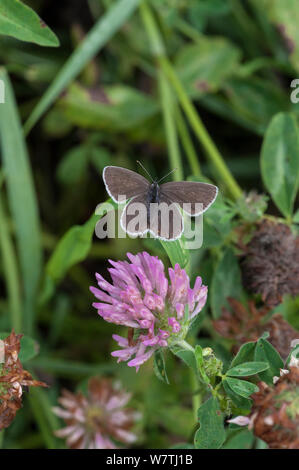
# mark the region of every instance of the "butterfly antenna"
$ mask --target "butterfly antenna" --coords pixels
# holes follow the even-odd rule
[[[139,164],[150,178],[153,183],[154,181],[152,177],[148,171],[142,164],[139,160],[135,161]]]
[[[171,174],[176,171],[177,171],[177,168],[176,168],[172,170],[160,179],[158,182],[159,183]]]

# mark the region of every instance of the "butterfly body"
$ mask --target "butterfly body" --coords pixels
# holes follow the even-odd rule
[[[158,205],[160,202],[160,189],[159,184],[155,181],[150,185],[146,195],[147,220],[150,221],[150,214],[151,204],[157,203]]]
[[[160,197],[160,188],[158,183],[157,182],[153,182],[149,187],[147,194],[147,198],[146,196],[147,202],[148,204],[153,203],[159,203]]]
[[[152,233],[155,237],[167,240],[174,240],[181,237],[183,230],[183,219],[179,208],[183,209],[184,212],[191,216],[197,216],[203,213],[213,203],[217,196],[218,188],[212,184],[197,182],[186,181],[162,183],[160,186],[158,181],[154,181],[150,182],[141,175],[131,170],[119,167],[111,166],[106,166],[103,171],[103,178],[107,192],[115,202],[119,203],[125,200],[129,200],[123,211],[121,218],[121,224],[124,230],[131,235],[142,235],[148,232]],[[140,220],[136,227],[129,229],[131,223],[135,216],[134,208],[138,206],[143,205],[146,209],[145,215]],[[161,206],[169,210],[167,214],[158,211]],[[152,216],[157,214],[156,219]]]

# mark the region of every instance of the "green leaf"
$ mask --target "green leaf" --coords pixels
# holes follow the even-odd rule
[[[216,267],[212,281],[210,296],[211,305],[213,316],[216,319],[220,317],[222,312],[222,308],[225,307],[229,308],[227,301],[228,296],[229,297],[239,298],[242,290],[241,283],[241,278],[239,266],[236,257],[231,248],[228,248],[223,255]]]
[[[237,354],[233,359],[231,363],[230,367],[233,367],[243,363],[244,362],[248,362],[253,360],[254,358],[254,354],[256,343],[254,342],[249,342],[242,345]]]
[[[197,30],[202,30],[205,26],[210,16],[211,17],[219,17],[220,15],[224,15],[228,13],[232,5],[229,2],[221,0],[211,0],[207,1],[203,0],[192,0],[188,2],[188,17],[191,23],[195,26]]]
[[[99,219],[99,215],[92,215],[90,219],[84,224],[80,226],[74,226],[68,230],[58,243],[47,264],[46,268],[46,272],[49,277],[57,283],[73,265],[85,259],[91,247],[92,239],[96,224]]]
[[[28,336],[23,336],[20,341],[21,348],[18,356],[21,362],[22,363],[26,363],[25,362],[34,358],[38,354],[39,350],[39,346],[37,342],[33,339]],[[7,338],[10,334],[11,333],[0,333],[0,340],[3,340]]]
[[[272,120],[267,130],[262,147],[261,160],[261,170],[264,183],[275,203],[282,213],[287,217],[292,215],[294,200],[298,189],[299,175],[298,169],[299,167],[299,135],[295,118],[292,114],[282,113],[278,113]]]
[[[261,361],[269,363],[269,368],[263,372],[259,373],[260,378],[267,383],[273,385],[273,376],[280,376],[280,369],[284,367],[284,363],[279,354],[273,346],[266,340],[262,338],[258,340],[255,351],[255,361]]]
[[[39,284],[42,264],[42,256],[38,208],[37,201],[29,158],[21,126],[14,95],[9,78],[3,67],[0,71],[0,79],[4,80],[6,98],[4,103],[0,105],[0,132],[3,163],[7,185],[9,205],[14,222],[24,290],[24,331],[29,334],[32,329],[34,320],[36,296]]]
[[[222,85],[224,80],[232,75],[238,67],[241,55],[240,51],[237,47],[227,40],[223,38],[208,38],[203,36],[196,44],[186,46],[181,48],[175,60],[175,69],[187,93],[193,97],[197,97],[203,94],[217,91]]]
[[[33,10],[19,0],[1,0],[0,7],[0,34],[11,36],[23,41],[32,42],[42,46],[55,47],[59,46],[59,41],[55,34],[51,30],[39,17]]]
[[[189,443],[177,443],[170,447],[170,449],[194,449],[194,445]]]
[[[273,23],[281,34],[282,39],[288,48],[290,60],[294,67],[299,71],[299,38],[298,25],[299,19],[298,2],[295,0],[288,0],[287,4],[278,0],[254,0],[256,7],[261,9],[263,15],[265,15],[271,23]]]
[[[251,409],[252,401],[252,400],[239,395],[233,391],[226,380],[222,380],[222,384],[226,393],[231,400],[238,409],[238,410],[242,410],[247,411]]]
[[[222,447],[224,449],[251,449],[255,438],[252,432],[247,429],[243,429],[239,430],[232,430],[229,434],[228,438]]]
[[[216,449],[220,448],[224,441],[226,436],[224,428],[224,422],[223,415],[220,408],[217,398],[211,396],[198,410],[198,417],[200,424],[200,428],[195,432],[194,442],[195,448],[200,449]]]
[[[154,371],[158,379],[165,383],[169,384],[169,381],[167,376],[165,362],[163,352],[161,349],[157,349],[159,350],[155,351],[154,358]]]
[[[235,77],[231,78],[224,83],[223,88],[228,101],[221,100],[216,102],[216,107],[215,111],[227,119],[234,121],[238,124],[255,132],[260,135],[264,134],[270,121],[274,115],[282,111],[288,111],[290,108],[290,103],[286,100],[285,95],[280,88],[273,83],[269,87],[269,81],[255,76],[250,77]],[[214,96],[209,94],[208,99]]]
[[[157,114],[159,108],[155,100],[151,97],[139,91],[124,85],[115,85],[104,88],[101,92],[105,97],[105,100],[95,97],[95,91],[91,92],[76,83],[71,85],[67,91],[58,102],[59,107],[70,122],[83,128],[104,130],[108,132],[125,131],[138,127],[145,121]]]
[[[76,183],[82,179],[86,173],[88,161],[88,157],[85,146],[81,146],[75,147],[69,150],[60,162],[57,171],[57,176],[60,181],[65,184],[72,184]]]
[[[189,367],[197,374],[197,364],[195,356],[194,351],[188,344],[182,341],[181,342],[174,345],[170,346],[170,351],[177,356]]]
[[[193,423],[194,417],[192,409],[183,406],[180,404],[178,405],[169,405],[164,407],[162,406],[159,410],[159,424],[168,431],[184,439],[188,439],[190,435],[190,423]]]
[[[112,163],[111,162],[111,156],[109,152],[105,149],[104,148],[92,147],[90,150],[89,158],[91,163],[92,163],[99,173],[103,173],[102,172],[105,166],[107,166]]]
[[[206,384],[210,383],[210,380],[205,371],[204,367],[204,363],[202,349],[200,345],[198,343],[195,348],[195,355],[197,366],[203,379]]]
[[[247,399],[250,395],[259,391],[259,388],[254,384],[250,382],[233,378],[227,377],[225,380],[231,389],[237,394]]]
[[[39,350],[39,346],[37,342],[31,338],[27,336],[23,336],[21,339],[21,348],[19,356],[20,361],[23,363],[32,359],[38,354]]]
[[[244,377],[254,375],[265,370],[269,368],[269,364],[266,362],[246,362],[248,363],[243,363],[232,368],[227,371],[226,374],[227,376],[238,377]]]
[[[85,66],[102,48],[113,36],[133,13],[141,0],[119,0],[103,15],[99,19],[61,69],[52,83],[30,115],[25,125],[25,131],[28,133],[35,124],[72,80],[80,73]]]
[[[181,239],[173,241],[167,241],[159,240],[161,244],[165,250],[170,260],[173,267],[176,265],[174,264],[179,264],[181,268],[186,268],[186,267],[189,263],[189,251],[187,250],[183,247],[183,243]]]

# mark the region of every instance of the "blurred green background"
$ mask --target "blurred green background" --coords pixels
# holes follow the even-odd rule
[[[109,17],[108,29],[114,30],[109,37],[102,28],[91,37],[89,33],[118,2],[110,0],[83,0],[56,2],[49,0],[25,1],[47,24],[60,40],[60,47],[49,47],[22,41],[3,33],[0,38],[1,77],[6,82],[6,108],[0,106],[1,147],[2,159],[0,201],[0,229],[2,233],[0,268],[0,331],[10,331],[12,326],[34,338],[39,346],[39,354],[25,365],[50,385],[49,391],[33,390],[12,426],[4,433],[3,448],[37,448],[63,446],[51,433],[62,425],[51,412],[62,386],[74,391],[85,387],[87,378],[93,374],[110,375],[121,379],[125,388],[133,393],[133,402],[143,413],[138,447],[163,448],[190,439],[194,430],[189,373],[170,354],[166,357],[171,387],[158,382],[148,362],[138,374],[123,364],[118,364],[109,356],[114,346],[111,337],[116,328],[100,319],[91,305],[93,300],[88,288],[95,284],[94,273],[99,272],[107,277],[107,258],[124,259],[127,251],[137,252],[143,249],[160,256],[167,266],[167,255],[157,241],[123,239],[101,241],[92,237],[96,218],[92,216],[97,205],[108,198],[100,175],[105,165],[117,165],[137,170],[137,158],[155,176],[162,176],[179,162],[179,177],[203,180],[208,178],[220,187],[221,199],[206,221],[203,247],[192,254],[191,277],[200,274],[209,286],[226,235],[230,230],[230,216],[215,228],[224,212],[232,210],[226,199],[237,195],[213,161],[201,139],[203,132],[196,132],[179,97],[160,77],[161,57],[169,59],[189,101],[195,108],[241,190],[263,190],[259,159],[264,134],[273,116],[279,112],[292,112],[299,117],[299,106],[290,100],[290,83],[299,74],[299,11],[295,1],[263,0],[148,0],[160,36],[157,41],[148,35],[146,11],[138,10],[138,1],[127,13],[125,3]],[[203,326],[198,335],[204,345],[213,345],[224,362],[230,359],[229,346],[211,330],[210,322],[202,317]],[[226,446],[248,447],[255,445],[251,433],[244,431],[237,443],[227,442]],[[277,208],[270,201],[269,212],[278,216]],[[19,122],[25,123],[25,138]],[[204,311],[209,316],[209,304]]]

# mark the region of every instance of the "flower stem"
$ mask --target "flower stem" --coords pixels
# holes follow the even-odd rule
[[[191,368],[190,371],[190,379],[191,389],[196,393],[193,393],[192,398],[192,406],[194,417],[195,423],[199,422],[198,421],[198,410],[201,404],[201,398],[198,389],[199,384],[196,376],[193,370]]]
[[[201,402],[201,398],[199,392],[198,394],[199,382],[198,377],[193,368],[190,368],[190,375],[189,373],[191,389],[193,393],[192,394],[192,405],[195,423],[196,422],[197,424],[198,420],[198,409],[200,406]],[[195,351],[193,347],[186,341],[185,340],[181,340],[176,344],[182,347],[182,349],[190,351],[194,353]]]
[[[226,187],[231,196],[235,199],[239,198],[242,193],[241,189],[226,165],[222,157],[204,125],[193,104],[190,100],[166,55],[164,43],[154,17],[149,6],[144,0],[140,5],[140,13],[151,44],[152,52],[156,59],[159,66],[162,70],[175,90],[184,111],[195,134],[201,143],[206,153],[207,158],[213,166],[217,174],[218,181]]]

